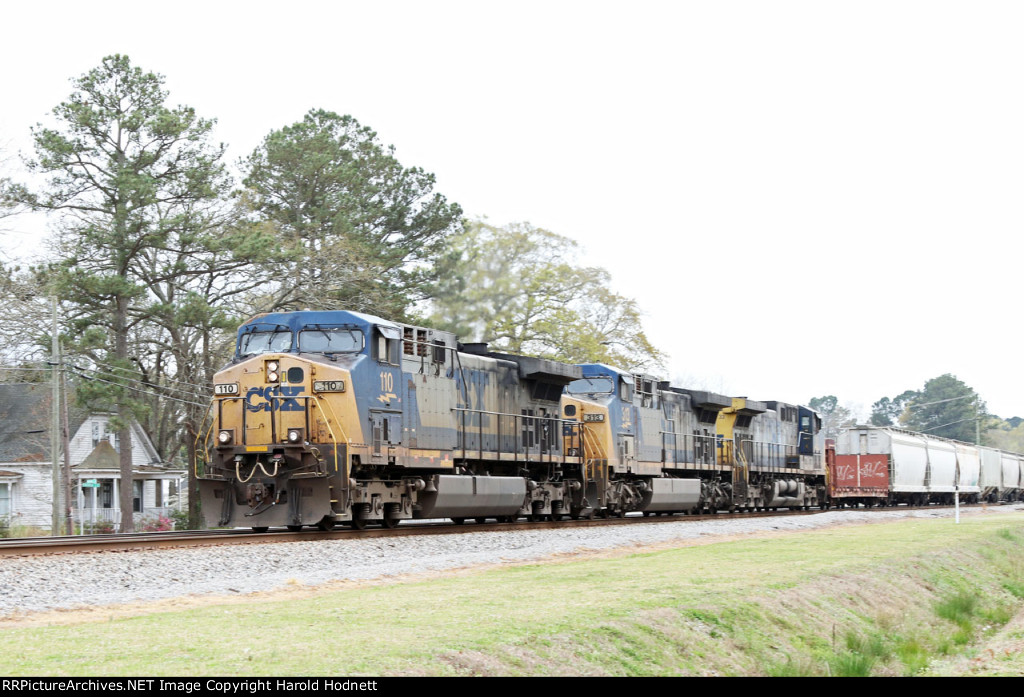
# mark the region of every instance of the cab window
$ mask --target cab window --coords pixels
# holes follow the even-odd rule
[[[299,350],[303,352],[344,353],[359,353],[363,347],[363,334],[359,330],[347,328],[317,328],[305,329],[299,333]]]
[[[249,356],[272,352],[286,352],[290,350],[292,342],[292,333],[288,331],[267,331],[265,332],[252,332],[244,335],[239,339],[238,351],[240,356]]]
[[[381,326],[377,326],[375,330],[375,344],[374,349],[376,357],[379,362],[398,365],[401,339],[401,334],[399,329],[391,327]]]

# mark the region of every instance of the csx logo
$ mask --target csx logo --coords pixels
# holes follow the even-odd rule
[[[271,386],[250,388],[246,394],[246,410],[255,412],[276,410],[281,411],[305,411],[304,403],[294,398],[304,392],[304,386]],[[274,406],[270,406],[272,397]]]

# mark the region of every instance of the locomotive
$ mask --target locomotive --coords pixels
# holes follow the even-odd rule
[[[268,313],[248,320],[238,330],[234,360],[215,376],[211,427],[196,463],[203,514],[209,527],[330,527],[343,522],[360,529],[371,523],[391,527],[413,518],[451,518],[454,522],[624,515],[632,510],[652,514],[825,505],[827,488],[821,421],[813,410],[780,402],[763,402],[674,387],[649,375],[628,373],[602,364],[570,365],[550,360],[489,351],[485,344],[462,344],[450,333],[343,310]]]

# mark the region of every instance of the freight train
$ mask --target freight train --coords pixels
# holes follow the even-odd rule
[[[635,510],[646,515],[828,506],[833,500],[862,503],[882,500],[871,496],[832,498],[828,465],[837,466],[833,451],[826,451],[819,415],[802,406],[679,388],[645,374],[630,373],[602,364],[575,365],[491,351],[483,344],[460,344],[454,334],[345,311],[302,311],[259,315],[239,327],[234,360],[215,376],[211,423],[196,469],[204,517],[210,527],[286,528],[381,525],[388,528],[408,519],[496,520],[502,521],[622,516]]]
[[[835,443],[835,449],[827,448],[830,501],[836,504],[883,505],[939,503],[953,503],[955,498],[964,503],[1018,501],[1024,497],[1024,456],[995,449],[890,427],[857,426],[843,431]]]
[[[388,527],[412,518],[503,520],[624,515],[632,510],[652,514],[822,505],[827,492],[819,418],[812,410],[779,402],[763,402],[674,387],[649,375],[632,374],[604,365],[575,365],[490,351],[482,344],[459,344],[454,334],[345,311],[261,314],[239,327],[234,361],[215,376],[210,444],[197,468],[203,513],[209,526],[287,527],[379,524]]]

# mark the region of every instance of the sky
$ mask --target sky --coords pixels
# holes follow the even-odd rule
[[[829,394],[866,417],[872,404],[950,372],[980,393],[992,414],[1024,417],[1024,379],[1015,359],[1023,337],[1018,307],[1024,212],[1024,4],[1017,2],[879,1],[674,1],[356,2],[55,2],[4,4],[0,46],[0,143],[8,174],[31,147],[30,130],[71,94],[71,81],[116,52],[165,77],[171,105],[184,104],[217,121],[215,138],[227,144],[232,164],[252,151],[270,131],[294,123],[313,107],[351,115],[395,148],[399,161],[436,174],[436,191],[496,225],[524,221],[579,241],[584,262],[609,269],[616,292],[639,300],[648,336],[670,358],[663,375],[676,384],[758,399],[801,403]],[[4,221],[3,249],[28,253],[39,246],[39,220]]]

